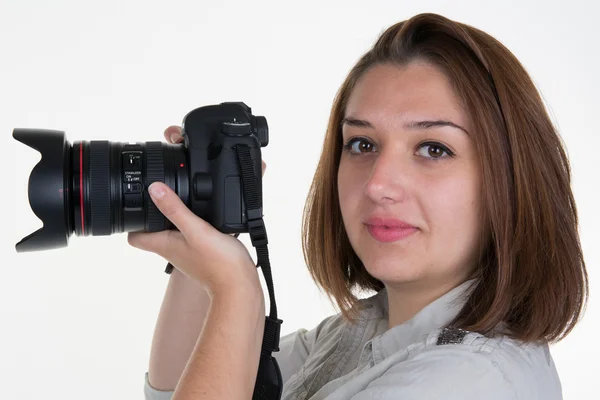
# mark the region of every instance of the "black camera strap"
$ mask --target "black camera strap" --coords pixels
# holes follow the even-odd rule
[[[258,183],[249,147],[245,145],[236,145],[236,151],[242,177],[243,194],[246,207],[247,224],[253,247],[257,250],[257,268],[261,267],[268,291],[270,302],[270,312],[266,319],[258,372],[252,400],[279,400],[282,394],[283,380],[277,361],[272,355],[272,351],[279,351],[280,328],[283,321],[277,318],[277,311],[268,250],[268,242],[266,230],[263,220],[261,194],[258,189]]]
[[[283,321],[277,318],[277,310],[268,251],[268,242],[266,230],[263,220],[261,194],[258,189],[257,180],[249,147],[245,145],[236,145],[237,158],[242,176],[243,195],[246,207],[247,224],[253,247],[257,250],[257,268],[261,267],[268,291],[270,302],[270,312],[266,319],[258,372],[252,399],[257,400],[278,400],[282,397],[283,381],[280,369],[276,360],[271,353],[279,350],[280,329]],[[169,275],[174,267],[169,263],[165,271]]]

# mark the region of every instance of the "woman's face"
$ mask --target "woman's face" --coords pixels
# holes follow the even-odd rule
[[[352,93],[348,103],[342,129],[345,148],[341,157],[338,175],[339,200],[344,223],[351,244],[369,273],[389,286],[405,287],[409,283],[424,287],[463,283],[472,271],[477,259],[477,246],[481,237],[479,214],[481,206],[479,193],[480,183],[478,156],[475,152],[469,118],[461,106],[446,77],[432,65],[421,62],[414,62],[404,67],[381,65],[372,68],[361,77]],[[402,228],[400,220],[415,228]]]

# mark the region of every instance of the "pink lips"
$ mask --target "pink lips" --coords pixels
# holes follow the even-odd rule
[[[375,240],[382,242],[393,242],[404,238],[417,231],[417,228],[405,222],[396,219],[382,218],[371,218],[365,223],[370,234]]]

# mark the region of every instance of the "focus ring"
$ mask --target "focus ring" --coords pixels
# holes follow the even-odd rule
[[[158,181],[164,183],[164,174],[163,151],[161,142],[146,142],[146,187],[148,187],[154,182]],[[155,205],[151,198],[149,196],[147,191],[144,191],[145,203],[147,204],[146,213],[146,230],[152,232],[165,230],[165,218]]]
[[[111,214],[110,201],[111,197],[110,182],[110,162],[109,141],[90,141],[89,173],[90,185],[90,198],[89,198],[91,222],[91,235],[111,235]]]

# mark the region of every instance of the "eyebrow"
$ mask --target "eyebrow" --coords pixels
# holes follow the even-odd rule
[[[459,125],[447,120],[423,120],[421,121],[411,121],[404,124],[403,127],[407,129],[421,129],[421,130],[439,127],[447,126],[459,129],[469,135],[469,132],[464,128]],[[346,125],[354,127],[363,128],[369,128],[374,129],[374,126],[369,122],[365,120],[362,120],[349,117],[342,118],[342,125],[346,124]]]

